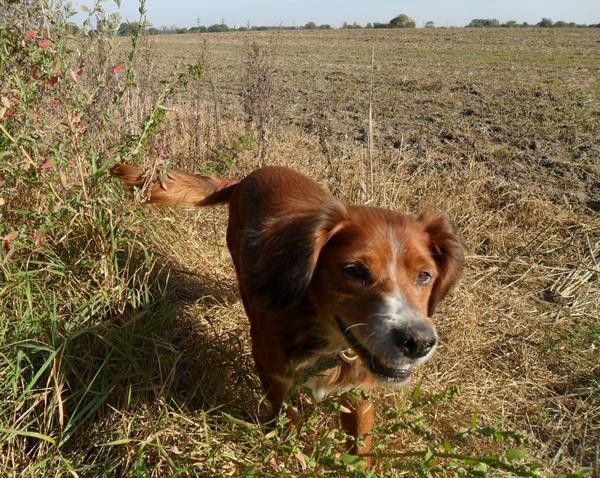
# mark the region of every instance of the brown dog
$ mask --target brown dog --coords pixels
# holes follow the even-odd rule
[[[240,181],[170,171],[161,182],[151,185],[150,202],[164,206],[184,205],[201,206],[229,203],[227,242],[236,270],[243,304],[251,323],[252,349],[259,376],[276,413],[289,390],[309,371],[329,360],[330,367],[307,380],[317,401],[333,391],[355,388],[368,389],[380,385],[396,388],[409,378],[411,367],[428,360],[436,348],[437,336],[431,315],[457,279],[462,265],[463,249],[459,239],[443,216],[429,212],[417,217],[382,209],[342,204],[305,176],[284,167],[266,167],[257,170]],[[355,441],[352,452],[364,453],[370,448],[371,440],[368,434],[373,425],[374,411],[371,402],[355,398],[347,405],[351,413],[341,413],[344,430],[363,442]],[[110,172],[131,187],[145,184],[141,169],[117,164]]]

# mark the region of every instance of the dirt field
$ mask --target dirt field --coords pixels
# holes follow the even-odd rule
[[[482,163],[497,177],[557,200],[565,195],[572,205],[588,206],[597,211],[600,192],[598,181],[598,100],[600,93],[598,62],[599,35],[595,30],[488,30],[438,29],[406,32],[382,31],[285,32],[277,33],[159,37],[160,68],[200,57],[205,49],[209,55],[209,64],[227,112],[238,113],[243,44],[251,39],[270,44],[275,56],[278,110],[282,122],[291,124],[311,136],[322,135],[329,143],[346,144],[365,143],[369,99],[371,54],[374,46],[373,100],[375,146],[383,148],[400,148],[417,156],[446,158],[465,164],[471,161]]]

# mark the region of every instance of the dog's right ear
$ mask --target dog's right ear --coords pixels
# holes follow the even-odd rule
[[[263,299],[265,307],[276,310],[283,310],[299,303],[304,297],[311,282],[320,252],[323,247],[347,219],[348,215],[345,205],[332,199],[328,204],[321,204],[317,207],[297,211],[294,215],[280,218],[264,224],[261,230],[246,232],[242,240],[241,273],[245,284],[249,284],[250,292]]]

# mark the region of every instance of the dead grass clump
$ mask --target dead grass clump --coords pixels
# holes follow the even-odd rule
[[[258,158],[260,164],[265,164],[271,139],[271,126],[275,114],[273,100],[275,88],[274,45],[263,46],[255,41],[249,41],[245,46],[245,54],[241,85],[241,94],[243,110],[245,115],[246,135],[254,131],[258,145]]]

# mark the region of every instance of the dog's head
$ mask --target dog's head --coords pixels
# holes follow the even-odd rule
[[[429,213],[417,217],[398,214],[391,211],[371,208],[352,208],[350,221],[335,234],[322,249],[311,288],[311,295],[326,316],[333,318],[337,327],[373,374],[383,383],[391,385],[402,382],[410,375],[410,366],[426,362],[436,348],[438,337],[431,317],[436,307],[456,281],[462,265],[463,249],[460,241],[447,220],[441,215]]]
[[[457,279],[462,265],[463,248],[458,237],[444,216],[429,212],[417,217],[399,214],[388,210],[363,207],[346,207],[339,203],[333,202],[313,209],[299,210],[295,216],[277,220],[266,227],[246,249],[246,260],[250,265],[245,282],[254,288],[253,293],[264,298],[266,307],[281,309],[296,307],[308,300],[326,323],[324,329],[333,341],[342,337],[359,355],[366,366],[381,383],[392,385],[403,382],[409,375],[411,366],[426,361],[436,348],[438,337],[430,316]]]

